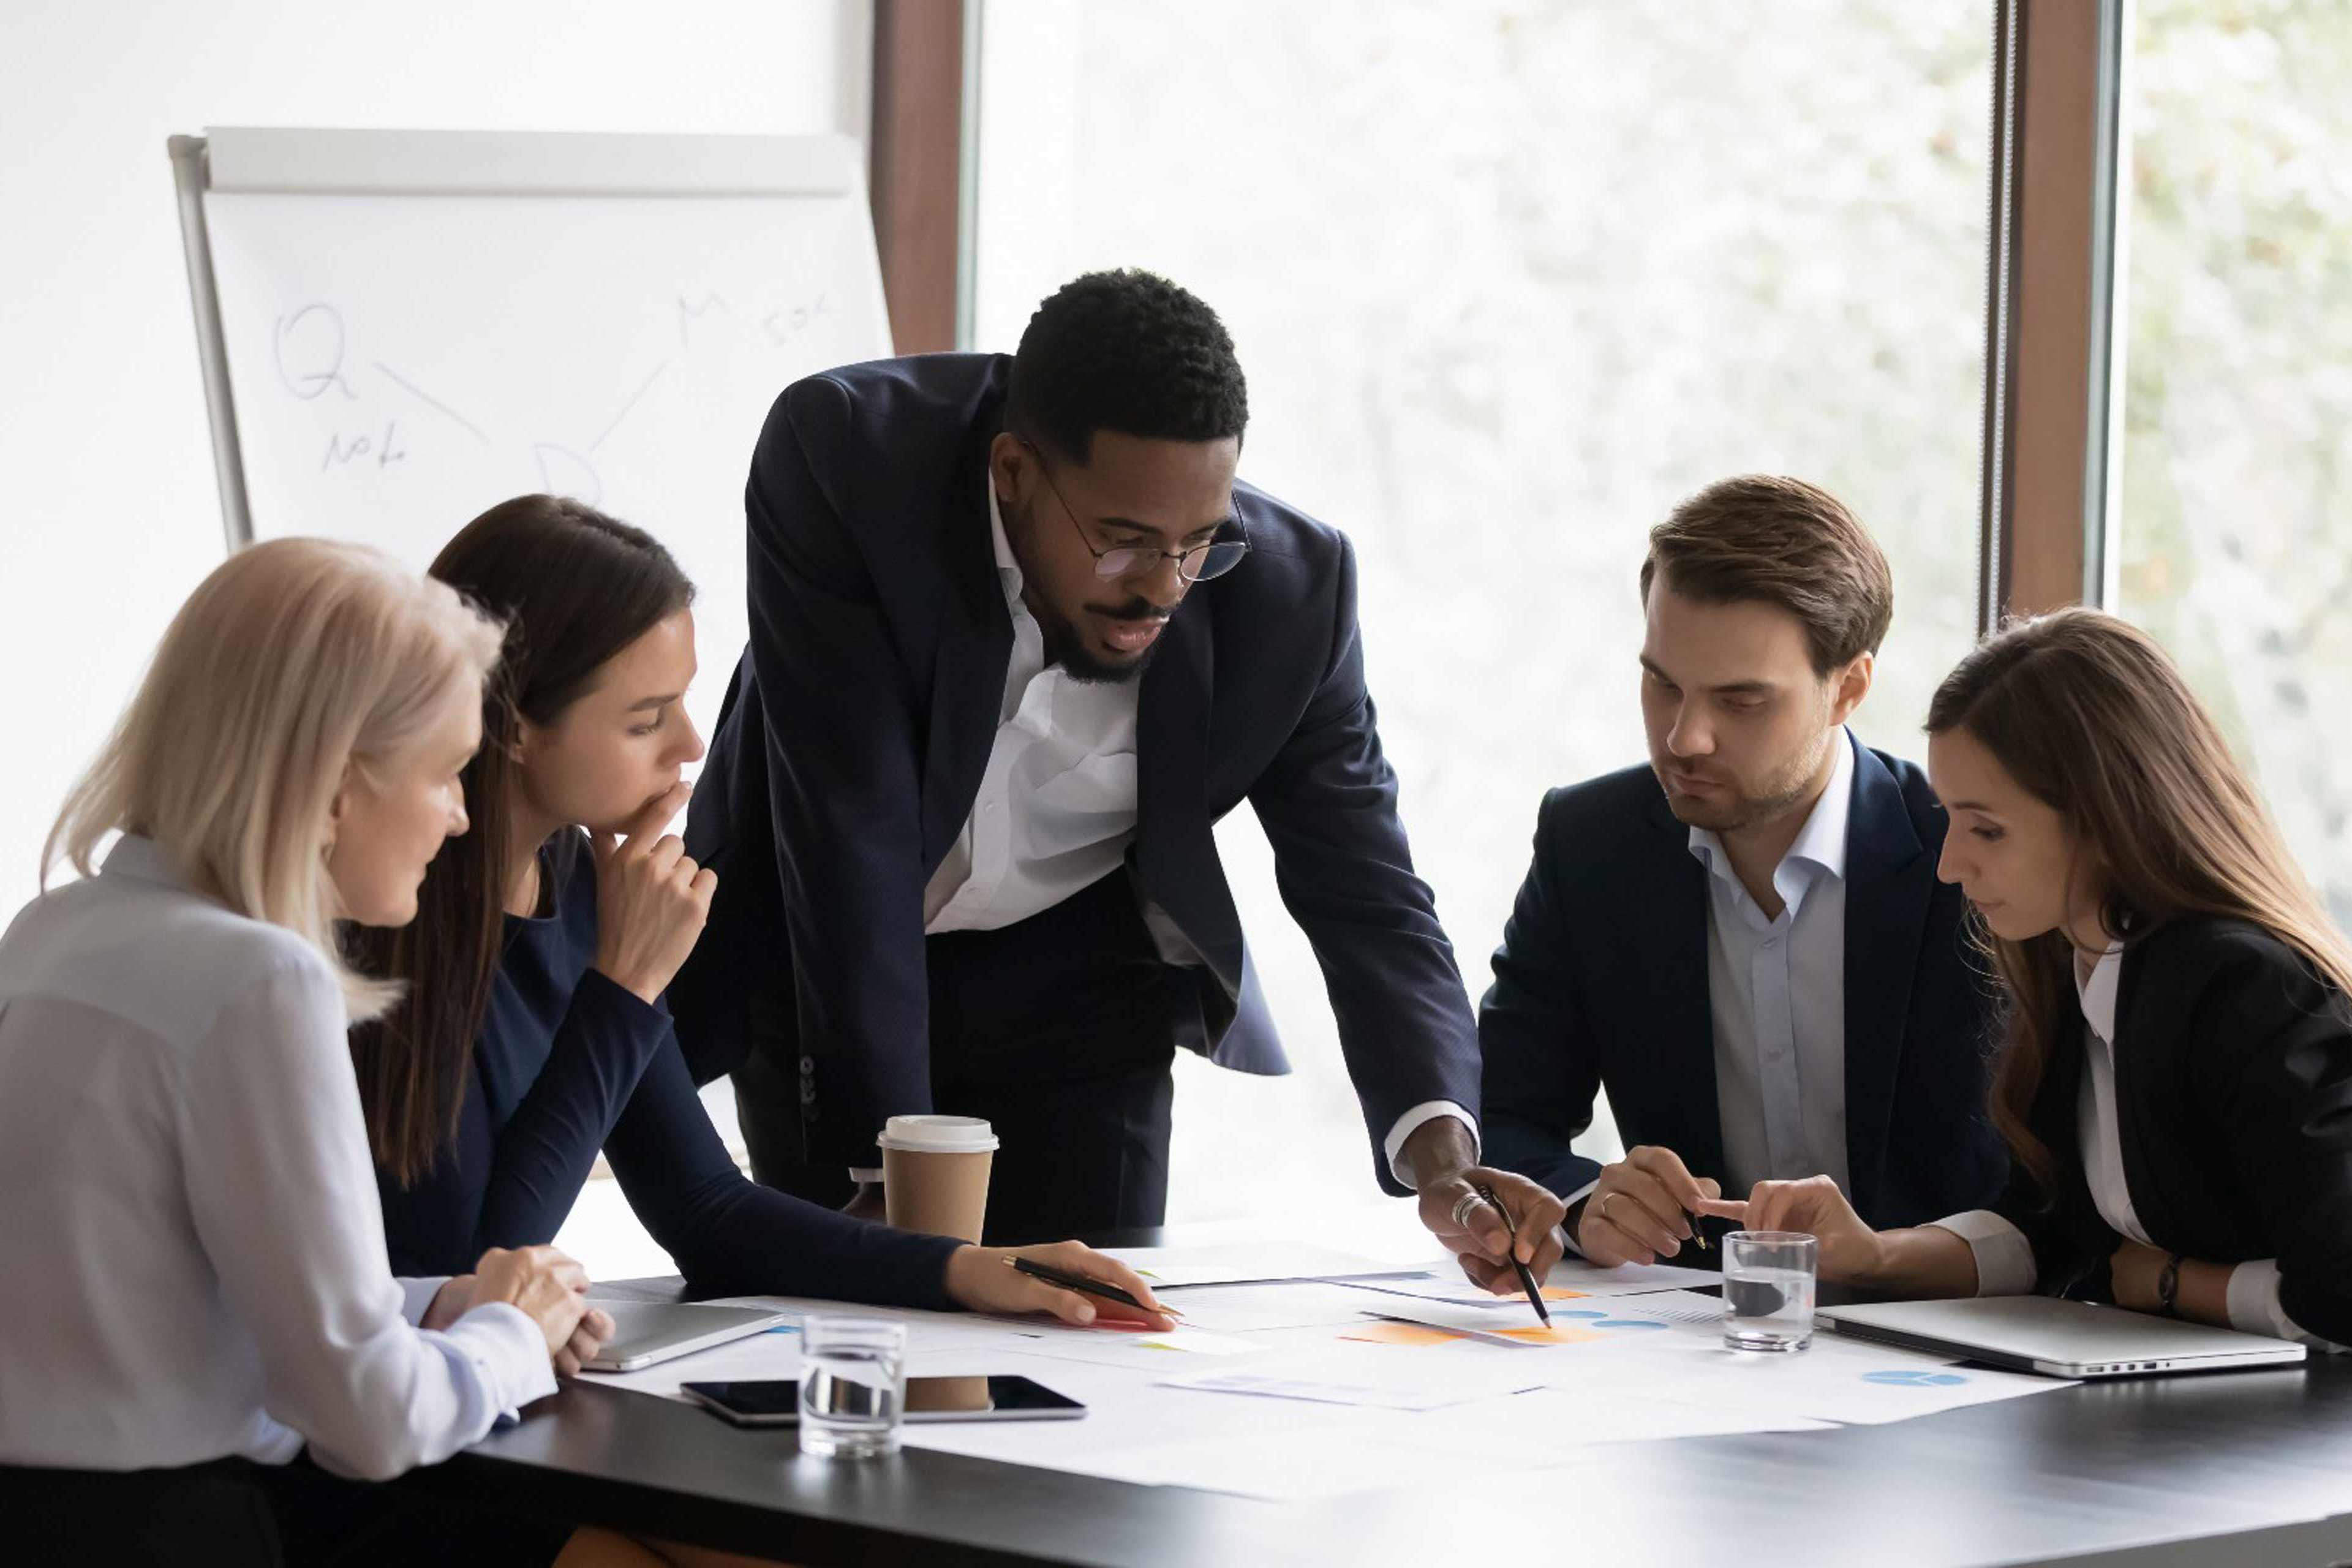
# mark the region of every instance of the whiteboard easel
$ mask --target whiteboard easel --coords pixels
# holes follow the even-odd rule
[[[170,142],[226,545],[293,532],[373,542],[420,571],[463,523],[500,500],[538,490],[572,495],[645,528],[667,543],[701,590],[696,607],[701,671],[687,708],[706,734],[745,633],[742,486],[761,426],[782,387],[814,372],[891,353],[859,145],[850,138],[216,129]]]

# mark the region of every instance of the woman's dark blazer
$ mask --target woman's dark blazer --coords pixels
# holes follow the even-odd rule
[[[2243,921],[2192,915],[2173,920],[2125,944],[2113,1041],[2118,1138],[2127,1187],[2140,1225],[2158,1247],[2222,1264],[2275,1258],[2281,1272],[2281,1306],[2296,1325],[2338,1344],[2352,1344],[2352,1008],[2293,951],[2269,931]],[[1998,1210],[2023,1231],[2032,1246],[2042,1290],[2095,1296],[2105,1289],[2106,1261],[2121,1240],[2096,1213],[2083,1170],[2077,1116],[2085,1058],[2080,1016],[2057,1039],[2030,1121],[2057,1158],[2061,1178],[2055,1194],[2042,1194],[2020,1163]]]

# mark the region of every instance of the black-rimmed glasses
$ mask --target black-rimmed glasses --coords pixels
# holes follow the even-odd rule
[[[1250,550],[1245,526],[1232,513],[1217,533],[1239,532],[1240,539],[1217,538],[1180,551],[1148,545],[1122,545],[1098,550],[1052,479],[1042,453],[1033,442],[1021,441],[1037,458],[1038,468],[1095,563],[1095,574],[1099,580],[1113,581],[1133,578],[1156,570],[1163,558],[1175,560],[1180,579],[1190,584],[1223,575],[1240,564]]]

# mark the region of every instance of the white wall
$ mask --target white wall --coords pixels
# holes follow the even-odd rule
[[[34,890],[39,844],[66,789],[129,695],[168,616],[224,549],[165,137],[218,124],[786,133],[866,130],[870,14],[866,0],[565,0],[565,4],[423,0],[376,7],[330,0],[292,7],[278,0],[10,0],[0,26],[0,924]]]

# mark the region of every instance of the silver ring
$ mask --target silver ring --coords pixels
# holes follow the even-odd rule
[[[1483,1198],[1473,1191],[1463,1195],[1454,1206],[1451,1215],[1453,1222],[1458,1229],[1468,1230],[1466,1211],[1475,1206],[1483,1204]]]
[[[1596,1215],[1605,1221],[1609,1220],[1607,1205],[1617,1194],[1612,1191],[1602,1194],[1595,1208]]]

